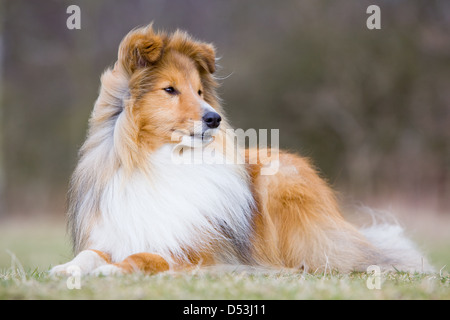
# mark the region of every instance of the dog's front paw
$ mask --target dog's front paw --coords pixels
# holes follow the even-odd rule
[[[82,272],[81,268],[77,265],[69,262],[69,263],[64,264],[53,267],[49,272],[50,276],[72,276],[75,274],[82,274]]]
[[[91,274],[95,276],[105,276],[116,275],[120,275],[124,274],[124,270],[112,264],[106,264],[108,265],[104,265],[97,268],[90,273]]]
[[[49,271],[50,275],[59,276],[64,276],[83,275],[87,274],[103,265],[106,265],[109,261],[109,256],[102,252],[94,250],[84,250],[79,253],[73,260],[67,263],[59,265],[54,267]]]

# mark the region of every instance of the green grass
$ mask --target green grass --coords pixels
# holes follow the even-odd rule
[[[285,300],[290,299],[450,299],[450,277],[444,265],[450,265],[450,242],[438,242],[429,253],[433,263],[442,271],[429,275],[402,273],[382,274],[381,279],[381,288],[369,290],[366,283],[369,275],[362,273],[354,273],[349,275],[333,274],[323,274],[313,275],[290,272],[264,273],[247,273],[240,271],[195,271],[147,276],[141,275],[133,275],[109,277],[82,277],[80,281],[81,289],[69,290],[66,278],[50,277],[47,272],[51,266],[68,261],[71,257],[70,249],[63,225],[51,225],[21,225],[0,225],[0,300],[7,299],[281,299]]]

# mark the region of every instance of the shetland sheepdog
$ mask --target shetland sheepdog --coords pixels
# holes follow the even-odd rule
[[[260,148],[239,148],[237,153],[227,151],[233,149],[234,133],[224,113],[217,94],[215,46],[194,39],[185,32],[177,31],[173,33],[157,32],[150,25],[132,31],[121,41],[116,64],[104,72],[101,78],[101,89],[90,118],[87,138],[80,151],[79,161],[71,179],[68,200],[68,227],[72,236],[75,259],[53,268],[51,274],[67,274],[74,265],[84,274],[155,273],[170,270],[181,270],[195,266],[236,265],[276,268],[291,268],[307,272],[334,270],[338,272],[366,271],[369,266],[376,265],[385,270],[428,271],[432,269],[398,226],[382,224],[360,230],[343,219],[333,191],[319,175],[308,159],[282,150],[265,150],[262,157]],[[190,155],[208,155],[209,161],[176,161],[174,154]],[[263,174],[263,170],[271,160],[277,162],[277,170],[271,174]]]

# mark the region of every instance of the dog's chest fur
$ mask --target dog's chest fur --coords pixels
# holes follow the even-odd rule
[[[178,164],[172,160],[173,145],[166,145],[151,155],[149,167],[151,171],[149,176],[137,170],[128,178],[120,168],[107,184],[101,198],[100,206],[101,216],[91,233],[90,242],[95,249],[110,253],[114,261],[119,261],[131,254],[142,252],[158,253],[170,262],[181,259],[186,259],[186,250],[195,250],[200,251],[214,240],[228,244],[224,246],[245,246],[252,230],[250,221],[253,208],[253,198],[246,179],[235,165],[223,164]],[[241,251],[243,248],[235,248],[228,252],[218,253],[218,258],[230,262],[238,258],[229,253]]]

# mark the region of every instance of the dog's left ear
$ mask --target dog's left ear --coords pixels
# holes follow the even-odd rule
[[[130,75],[137,70],[151,65],[157,62],[161,58],[164,47],[164,42],[162,36],[154,33],[150,24],[150,26],[132,31],[123,39],[119,47],[119,61],[125,68]]]
[[[212,74],[216,71],[215,58],[215,49],[213,45],[205,43],[202,43],[197,45],[193,58],[204,70]]]

